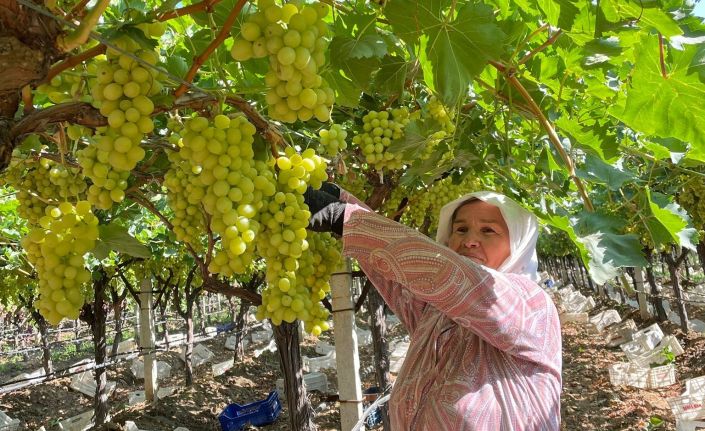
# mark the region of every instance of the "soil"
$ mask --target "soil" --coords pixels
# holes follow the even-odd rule
[[[604,334],[593,333],[582,324],[568,323],[563,326],[563,366],[562,429],[567,431],[582,430],[648,430],[650,418],[659,417],[665,422],[660,429],[675,430],[675,421],[665,399],[683,393],[685,380],[705,374],[705,335],[692,332],[685,336],[677,326],[668,322],[660,324],[664,332],[676,335],[686,352],[676,359],[677,383],[662,389],[640,389],[622,386],[616,388],[610,384],[607,368],[609,364],[626,360],[619,347],[607,347]],[[234,367],[221,376],[213,377],[210,364],[225,361],[234,355],[224,348],[225,339],[232,334],[224,333],[202,343],[215,354],[211,363],[194,368],[194,385],[189,388],[184,387],[184,366],[176,351],[160,353],[158,358],[172,365],[171,377],[160,383],[161,387],[177,386],[176,392],[153,405],[142,403],[132,406],[127,405],[129,392],[142,389],[142,383],[133,377],[128,362],[108,369],[108,379],[117,381],[118,387],[110,399],[111,421],[100,429],[122,430],[126,420],[134,421],[140,430],[171,431],[178,427],[185,427],[192,431],[203,430],[220,430],[218,415],[230,402],[243,404],[264,399],[275,387],[276,379],[281,378],[277,353],[266,352],[256,359],[253,355],[255,345],[249,346],[245,357],[236,362]],[[70,377],[0,395],[0,409],[12,417],[21,419],[28,430],[37,430],[43,425],[47,431],[58,429],[58,421],[92,409],[93,399],[69,389]],[[316,412],[315,421],[320,430],[339,430],[339,404],[329,395],[314,392],[308,395]],[[374,385],[372,346],[363,346],[360,351],[363,389]],[[637,311],[622,307],[609,300],[604,300],[591,314],[606,308],[617,308],[623,319],[632,318],[641,329],[654,321],[641,321]],[[289,430],[287,409],[284,401],[282,413],[273,424],[257,428],[251,427],[246,429]],[[307,337],[302,344],[302,355],[315,356],[315,338]],[[328,379],[330,395],[338,393],[334,370],[325,370]],[[389,339],[399,339],[405,335],[400,325],[391,331]],[[25,371],[32,371],[40,366],[38,362],[26,363]],[[328,333],[320,337],[332,344],[332,334]],[[359,326],[367,327],[365,322],[358,320]],[[59,369],[67,364],[56,364]]]

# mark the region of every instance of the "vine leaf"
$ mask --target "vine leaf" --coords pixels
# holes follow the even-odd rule
[[[612,190],[619,190],[626,182],[634,182],[636,179],[636,175],[629,171],[622,170],[620,166],[611,165],[604,162],[594,155],[588,154],[586,157],[584,166],[580,169],[577,169],[578,176],[584,179],[589,180],[595,183],[599,183],[604,184]]]
[[[626,19],[632,19],[637,20],[642,27],[655,29],[667,37],[679,35],[683,33],[677,22],[666,12],[662,10],[659,2],[645,2],[637,0],[612,0],[599,3],[606,19],[611,22],[617,22]],[[655,7],[648,7],[649,3]]]
[[[459,9],[456,19],[451,22],[440,21],[428,30],[428,41],[426,45],[426,55],[432,66],[433,77],[425,76],[426,81],[432,80],[434,87],[443,101],[450,106],[454,106],[459,98],[465,97],[470,83],[474,77],[480,74],[489,60],[498,58],[502,50],[505,35],[495,22],[492,9],[484,5],[476,4],[467,4]]]
[[[695,47],[690,46],[681,51],[671,50],[672,64],[667,80],[661,76],[657,36],[647,35],[642,38],[641,44],[636,47],[636,61],[633,69],[632,84],[628,90],[625,108],[613,107],[610,113],[634,129],[646,134],[664,137],[673,137],[685,142],[690,142],[696,155],[705,153],[705,118],[705,86],[696,74],[689,73],[690,64],[697,51]]]
[[[387,47],[383,38],[375,34],[365,34],[358,38],[344,37],[335,37],[331,43],[331,50],[335,46],[335,51],[344,53],[351,58],[383,58],[387,53]]]
[[[99,226],[99,240],[94,252],[97,258],[102,259],[108,256],[106,252],[113,251],[120,252],[135,257],[146,259],[150,257],[150,252],[148,248],[127,232],[127,228],[111,222],[111,224]]]
[[[386,56],[382,59],[381,66],[374,79],[374,85],[379,93],[389,95],[398,95],[402,93],[408,70],[408,64],[403,58],[394,56]]]
[[[568,30],[572,28],[575,18],[579,11],[579,10],[570,0],[538,0],[537,3],[539,7],[544,13],[549,23],[562,29]]]
[[[691,250],[696,250],[696,245],[698,241],[697,234],[697,230],[689,226],[690,219],[685,211],[677,204],[673,202],[666,196],[659,193],[653,193],[646,187],[640,201],[642,213],[647,214],[646,223],[655,245],[666,245],[674,243]]]
[[[390,0],[385,7],[385,15],[394,30],[394,33],[409,44],[416,44],[424,31],[426,31],[442,23],[443,21],[442,11],[450,4],[450,0],[434,0],[428,1],[406,0]]]

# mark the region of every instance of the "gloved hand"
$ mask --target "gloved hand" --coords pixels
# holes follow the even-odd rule
[[[330,182],[323,182],[321,186],[320,190],[327,193],[331,195],[337,199],[340,199],[341,191],[342,190],[337,184]]]
[[[308,229],[318,232],[332,232],[342,236],[345,207],[345,203],[340,201],[337,197],[322,190],[315,190],[309,186],[304,194],[304,201],[308,206],[311,213]],[[335,189],[329,189],[335,193]]]

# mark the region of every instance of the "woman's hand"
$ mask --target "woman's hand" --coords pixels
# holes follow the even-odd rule
[[[308,229],[318,232],[333,232],[342,237],[345,209],[346,203],[339,201],[340,188],[331,183],[324,183],[321,190],[315,190],[309,186],[304,195],[304,200],[308,207],[311,214]],[[324,190],[330,191],[330,193]]]

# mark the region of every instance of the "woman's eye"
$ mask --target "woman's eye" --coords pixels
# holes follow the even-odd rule
[[[459,233],[463,233],[467,232],[467,228],[465,227],[457,227],[455,231]]]
[[[484,233],[495,233],[495,231],[491,228],[483,228],[482,231]]]

